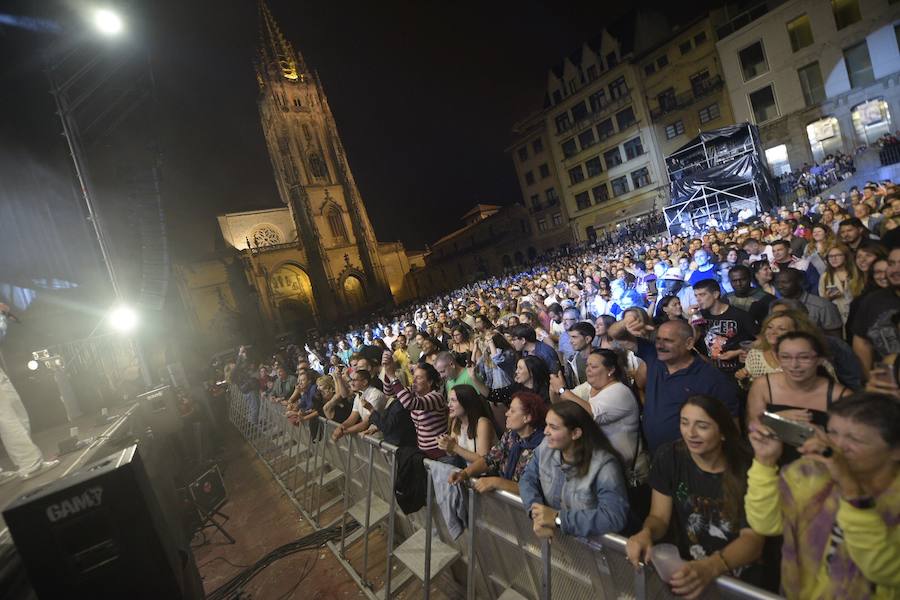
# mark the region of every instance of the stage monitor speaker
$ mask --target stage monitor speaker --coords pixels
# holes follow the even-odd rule
[[[177,399],[171,386],[164,385],[137,396],[143,421],[148,426],[156,433],[177,433],[181,431],[182,425],[182,419],[178,407]]]
[[[203,597],[189,582],[188,563],[179,553],[177,544],[162,515],[158,501],[137,450],[133,445],[54,482],[21,496],[2,513],[38,598],[138,599],[143,600],[174,599],[195,600]]]
[[[227,497],[223,479],[220,471],[218,465],[215,465],[202,474],[189,485],[189,492],[195,504],[198,508],[206,513],[210,513],[216,510],[226,503]]]

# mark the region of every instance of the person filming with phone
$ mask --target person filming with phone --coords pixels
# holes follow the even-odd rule
[[[779,470],[778,464],[785,446],[773,430],[758,422],[750,424],[749,436],[755,455],[749,472],[745,508],[748,523],[755,532],[767,536],[784,535],[781,569],[781,592],[788,600],[819,599],[900,598],[900,403],[892,396],[861,391],[828,408],[828,433],[818,430],[798,448],[802,458]]]

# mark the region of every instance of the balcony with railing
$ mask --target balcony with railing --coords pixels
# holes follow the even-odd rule
[[[651,120],[657,122],[670,113],[683,109],[700,100],[707,97],[721,88],[724,83],[720,75],[717,75],[693,84],[692,89],[673,96],[669,96],[661,103],[659,107],[651,110]]]
[[[620,96],[614,99],[609,99],[604,102],[593,111],[577,121],[567,121],[562,128],[558,122],[557,127],[556,136],[559,137],[565,135],[576,135],[606,118],[613,112],[627,105],[631,102],[631,98],[632,90],[629,89]]]

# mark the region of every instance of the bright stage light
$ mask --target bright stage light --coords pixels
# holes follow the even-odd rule
[[[27,362],[27,366],[29,370],[34,371],[38,370],[39,366],[39,363],[35,360],[32,359]]]
[[[107,9],[97,9],[94,14],[94,25],[100,32],[106,35],[117,35],[123,30],[123,23],[119,15]]]
[[[136,312],[130,307],[122,305],[115,308],[110,312],[109,318],[109,322],[112,327],[118,331],[123,333],[127,333],[131,331],[137,326],[138,316]]]

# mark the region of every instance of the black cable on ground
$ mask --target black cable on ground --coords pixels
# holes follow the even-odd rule
[[[271,551],[253,565],[243,571],[208,595],[206,600],[231,600],[239,596],[244,586],[271,564],[280,559],[298,552],[322,547],[328,542],[340,539],[342,529],[338,524],[329,528],[318,531],[279,547]],[[360,526],[353,521],[348,521],[344,535],[348,535],[354,530]],[[301,581],[308,574],[308,572],[301,577]]]

